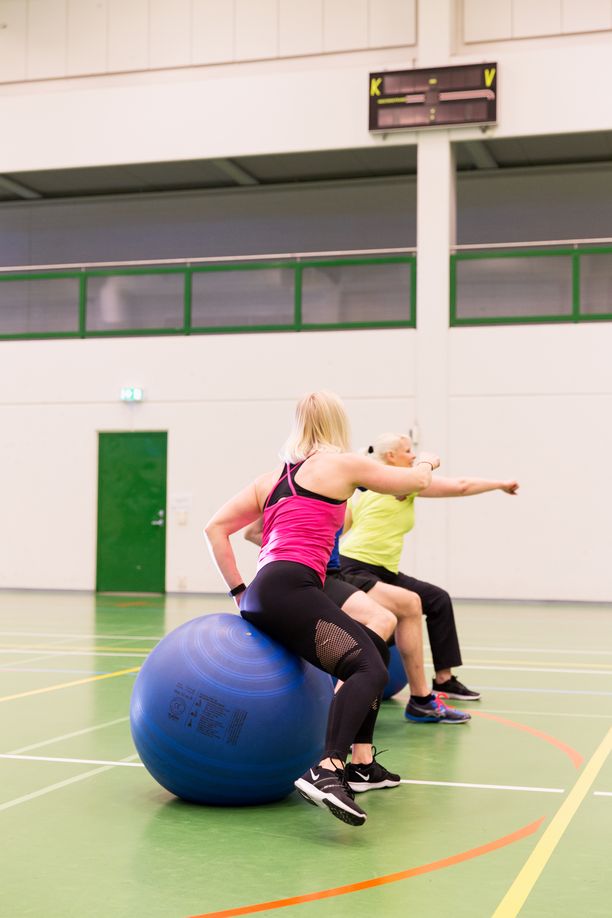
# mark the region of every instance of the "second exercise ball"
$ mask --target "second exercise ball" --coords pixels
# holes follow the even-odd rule
[[[388,666],[389,677],[383,693],[383,699],[387,700],[400,691],[407,685],[408,680],[402,660],[397,648],[394,644],[390,649],[390,658]]]

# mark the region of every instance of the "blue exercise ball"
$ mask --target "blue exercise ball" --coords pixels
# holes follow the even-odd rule
[[[396,645],[392,645],[390,649],[390,660],[388,666],[389,677],[383,693],[383,700],[387,700],[400,691],[407,685],[408,680],[402,660]]]
[[[159,784],[180,798],[197,803],[224,805],[260,804],[282,799],[293,790],[293,781],[322,756],[329,707],[333,693],[331,677],[299,658],[236,614],[214,614],[191,620],[164,637],[147,658],[135,682],[130,705],[130,721],[133,741],[144,765]]]

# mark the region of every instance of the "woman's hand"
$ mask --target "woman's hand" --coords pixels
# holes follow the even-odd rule
[[[515,495],[518,490],[519,486],[518,481],[508,481],[500,483],[500,489],[506,493],[511,495]]]
[[[417,457],[413,465],[417,465],[420,463],[428,463],[431,465],[432,471],[440,467],[440,460],[438,456],[434,454],[426,452],[421,452]]]

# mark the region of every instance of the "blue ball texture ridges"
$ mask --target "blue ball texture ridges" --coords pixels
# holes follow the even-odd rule
[[[193,802],[216,805],[254,805],[282,799],[293,790],[293,781],[322,756],[329,707],[333,692],[331,677],[298,657],[236,614],[221,613],[195,618],[166,635],[148,656],[135,682],[130,707],[130,721],[133,740],[143,764],[159,784],[178,797]]]

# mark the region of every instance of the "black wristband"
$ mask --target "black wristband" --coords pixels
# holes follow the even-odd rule
[[[242,582],[235,587],[229,591],[228,595],[233,598],[243,592],[247,589],[246,585]]]

